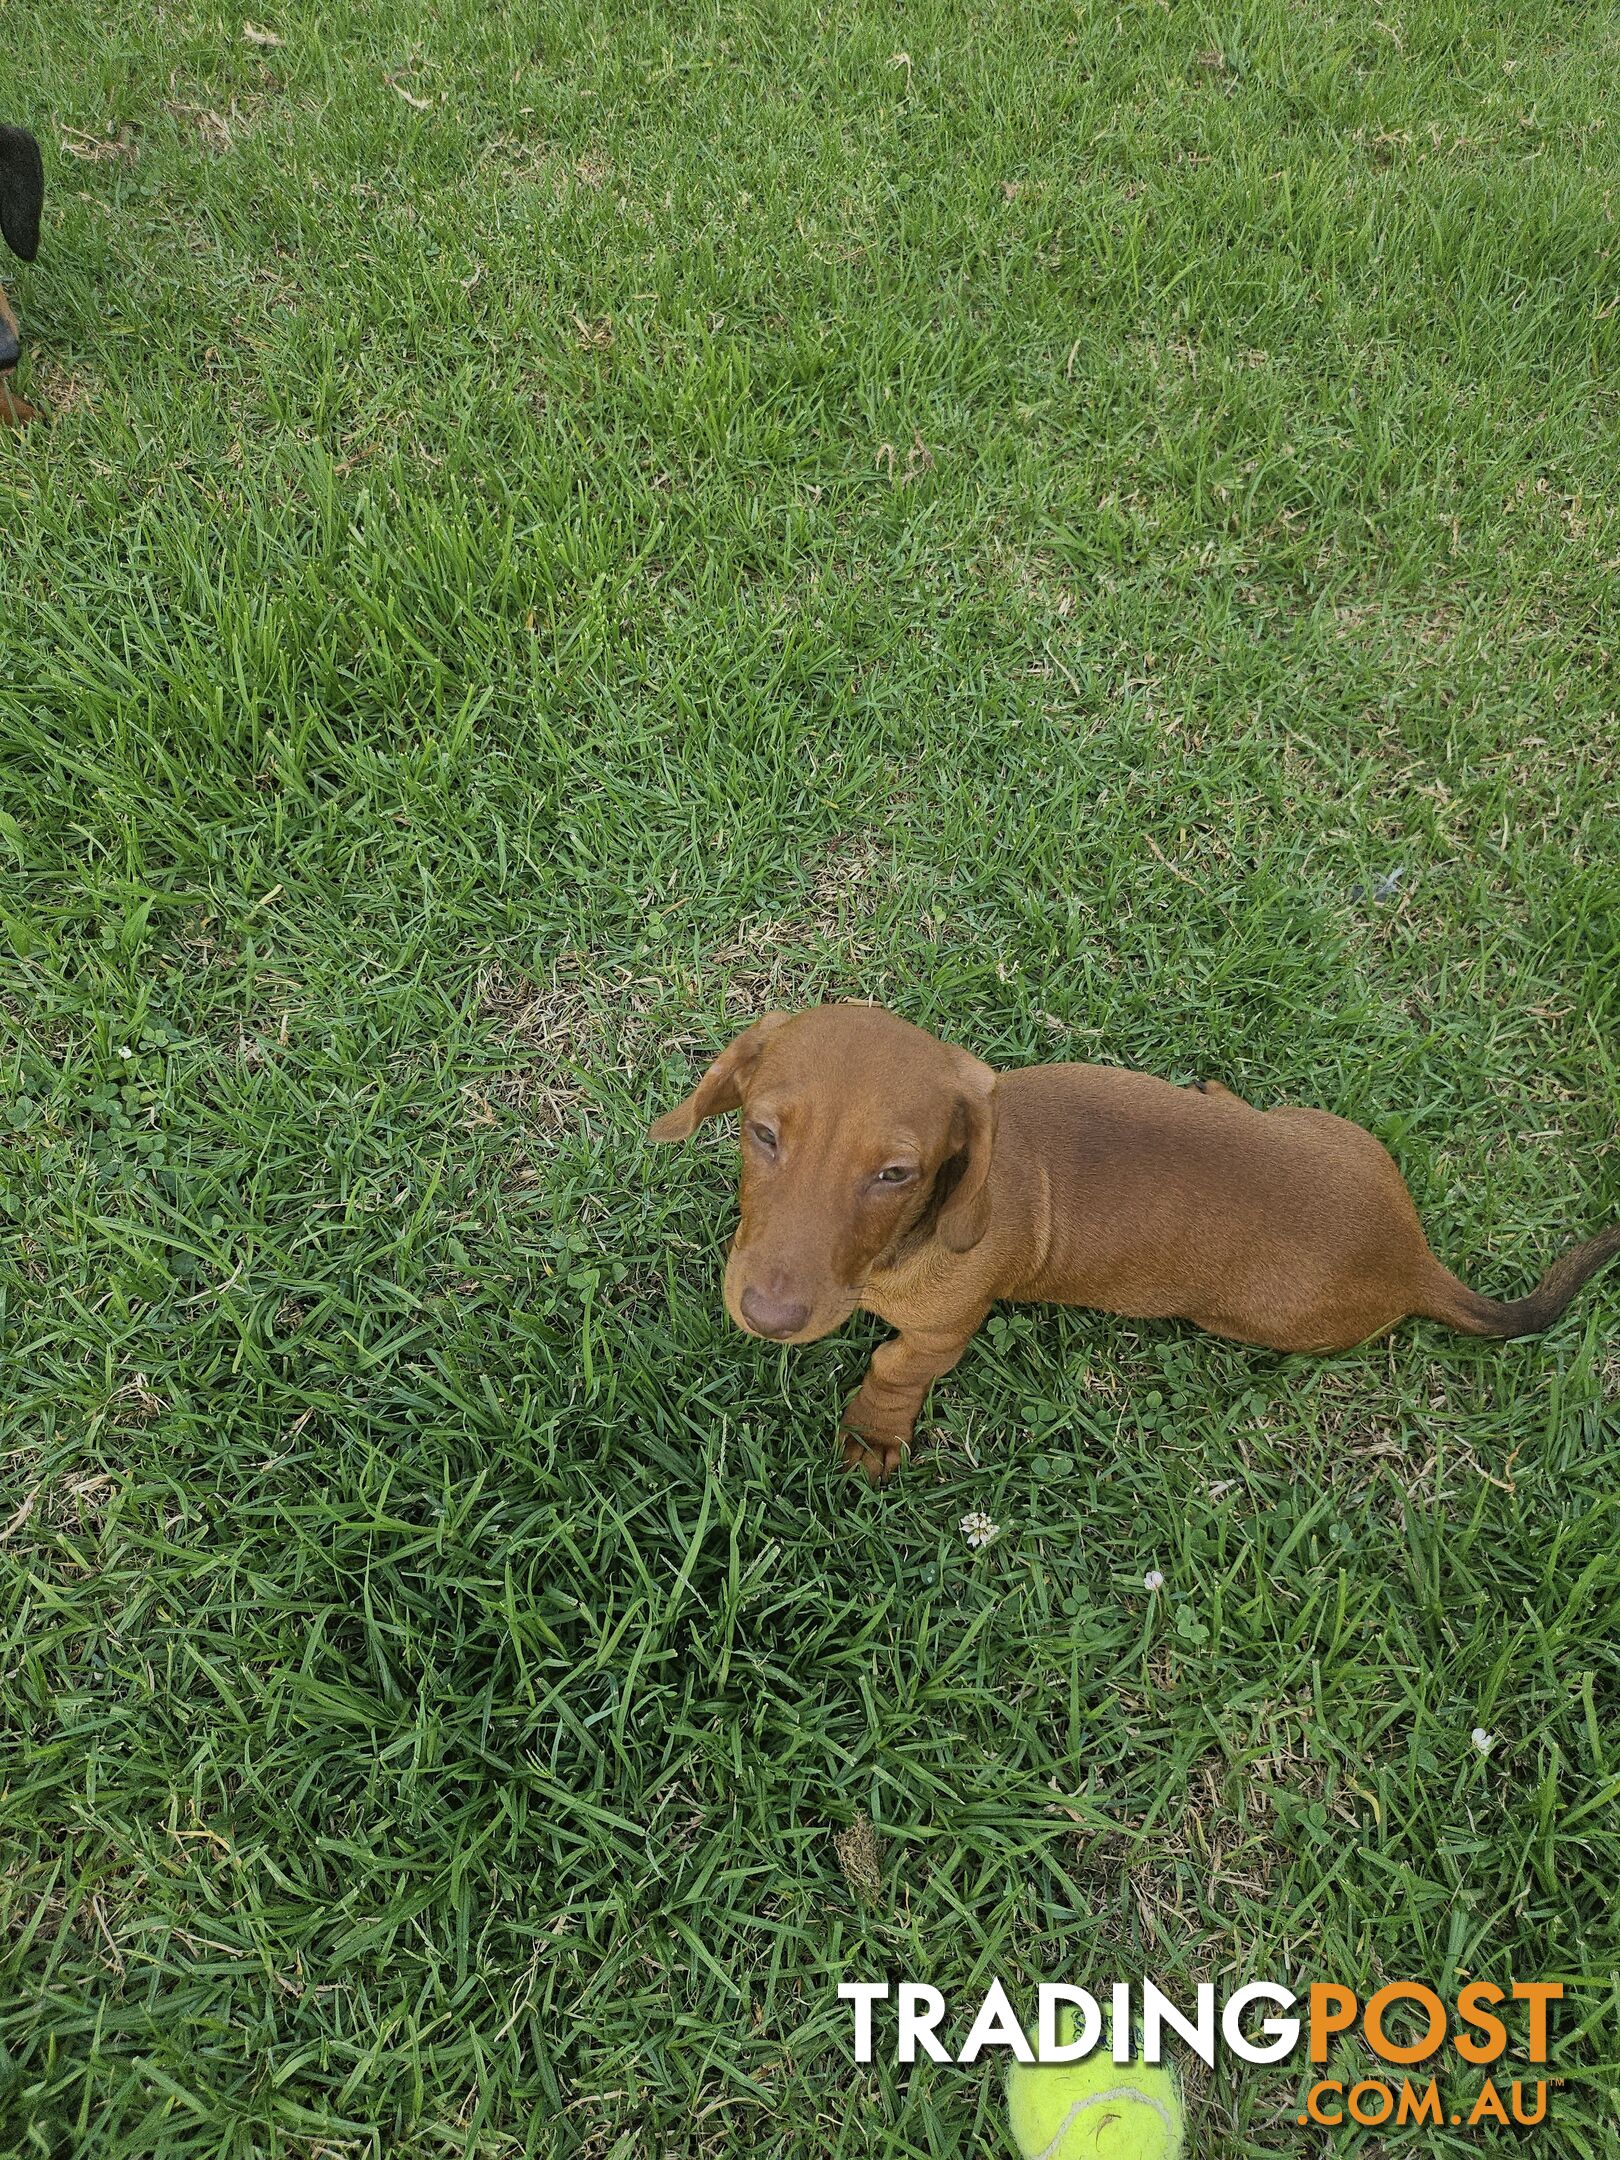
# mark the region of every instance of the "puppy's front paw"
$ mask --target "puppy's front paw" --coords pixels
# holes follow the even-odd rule
[[[842,1433],[842,1465],[848,1471],[858,1470],[873,1484],[882,1484],[901,1466],[906,1452],[906,1444],[898,1441],[887,1442],[871,1439],[845,1428]]]
[[[882,1412],[862,1388],[846,1405],[840,1422],[843,1464],[846,1469],[860,1469],[873,1483],[883,1482],[900,1467],[912,1437],[912,1426]]]

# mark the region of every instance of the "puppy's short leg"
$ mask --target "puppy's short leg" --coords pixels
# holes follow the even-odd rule
[[[845,1407],[841,1421],[844,1467],[862,1469],[869,1479],[879,1483],[898,1467],[930,1387],[959,1362],[978,1320],[969,1328],[947,1332],[930,1329],[904,1330],[876,1349],[860,1389]]]

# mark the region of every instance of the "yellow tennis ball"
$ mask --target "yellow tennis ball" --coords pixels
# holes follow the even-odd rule
[[[1167,2067],[1152,2067],[1139,2060],[1123,2065],[1115,2064],[1104,2049],[1073,2063],[1014,2063],[1009,2077],[1008,2100],[1011,2129],[1025,2160],[1177,2160],[1183,2151],[1184,2116],[1175,2077]]]

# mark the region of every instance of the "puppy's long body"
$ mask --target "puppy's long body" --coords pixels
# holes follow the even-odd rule
[[[743,1110],[742,1215],[725,1272],[727,1309],[746,1331],[790,1343],[817,1340],[861,1306],[895,1326],[844,1413],[845,1460],[880,1478],[897,1465],[931,1383],[953,1367],[994,1301],[1043,1301],[1091,1307],[1136,1318],[1181,1318],[1217,1334],[1281,1351],[1329,1353],[1351,1347],[1414,1315],[1475,1335],[1503,1337],[1539,1331],[1558,1315],[1583,1281],[1620,1250],[1620,1224],[1566,1253],[1528,1297],[1505,1304],[1471,1290],[1432,1255],[1400,1173],[1384,1147],[1363,1129],[1317,1109],[1257,1110],[1214,1082],[1183,1088],[1145,1074],[1075,1063],[1001,1073],[877,1007],[842,1005],[764,1017],[721,1054],[686,1101],[652,1126],[653,1139],[686,1138],[704,1116]]]

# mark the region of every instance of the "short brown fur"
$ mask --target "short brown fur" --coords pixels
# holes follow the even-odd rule
[[[1325,1353],[1347,1349],[1415,1314],[1482,1337],[1531,1333],[1550,1324],[1589,1275],[1620,1251],[1620,1224],[1566,1253],[1528,1297],[1506,1305],[1471,1291],[1433,1256],[1395,1162],[1367,1131],[1325,1112],[1291,1107],[1260,1112],[1213,1081],[1185,1089],[1141,1073],[1072,1063],[1001,1073],[876,1006],[840,1005],[766,1016],[728,1046],[685,1101],[651,1126],[653,1140],[685,1139],[706,1116],[743,1110],[741,1216],[725,1272],[724,1301],[740,1327],[773,1340],[808,1343],[864,1308],[899,1331],[878,1349],[842,1420],[845,1462],[881,1479],[898,1465],[931,1384],[954,1366],[995,1300],[1051,1301],[1141,1318],[1181,1318],[1220,1335],[1281,1351]]]

